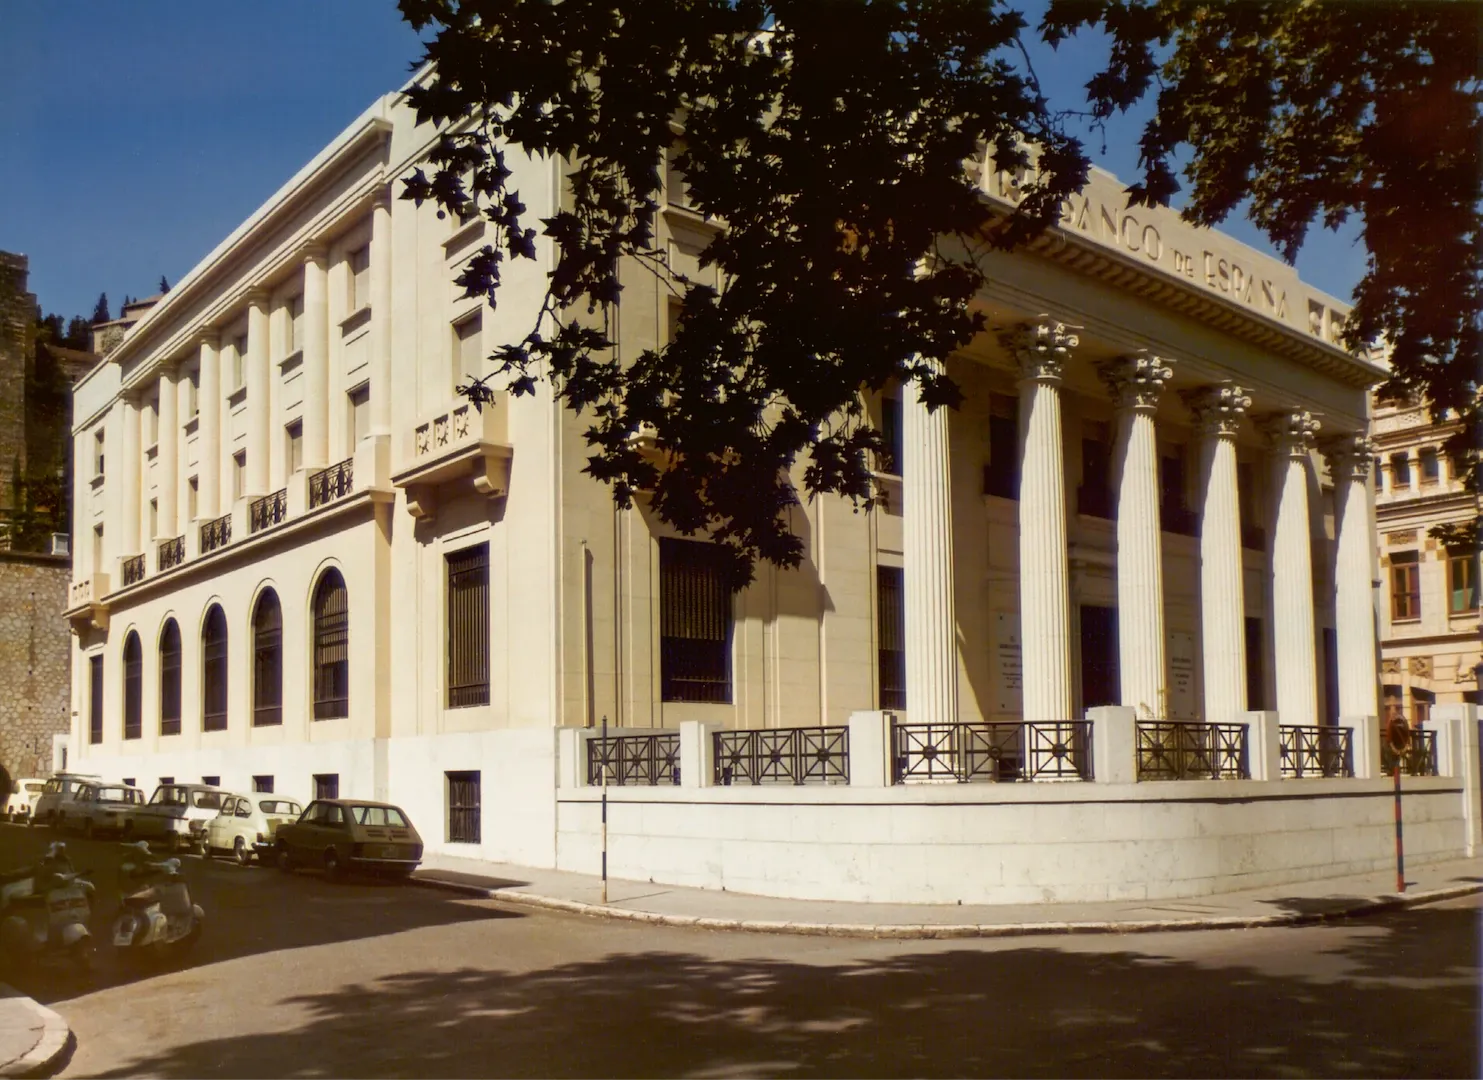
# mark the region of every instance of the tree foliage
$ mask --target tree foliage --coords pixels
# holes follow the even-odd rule
[[[92,319],[92,323],[95,324],[111,321],[111,317],[106,292],[100,294],[93,313]]]

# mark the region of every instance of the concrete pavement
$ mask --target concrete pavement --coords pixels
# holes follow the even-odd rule
[[[1310,924],[1432,902],[1483,892],[1483,859],[1458,860],[1408,867],[1406,892],[1396,893],[1393,867],[1365,874],[1184,899],[1036,905],[915,905],[779,899],[610,878],[606,903],[597,876],[429,855],[412,880],[426,886],[451,889],[512,903],[615,919],[717,930],[902,939],[993,937],[1050,934],[1159,932]]]
[[[0,1078],[49,1076],[56,1071],[68,1051],[71,1040],[71,1031],[66,1021],[54,1011],[41,1005],[5,984],[0,984]]]

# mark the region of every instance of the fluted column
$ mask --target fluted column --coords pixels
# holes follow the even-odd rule
[[[1241,417],[1250,406],[1250,399],[1238,385],[1204,387],[1184,395],[1200,434],[1200,603],[1204,716],[1208,723],[1239,723],[1247,708],[1243,570],[1235,437]]]
[[[1078,340],[1071,327],[1043,319],[1007,335],[1004,344],[1014,354],[1020,370],[1019,397],[1020,480],[1019,485],[1019,557],[1023,719],[1030,722],[1071,719],[1072,704],[1069,622],[1069,585],[1064,462],[1059,389],[1064,366]]]
[[[1294,410],[1266,417],[1263,426],[1272,446],[1274,526],[1270,543],[1270,605],[1275,646],[1275,674],[1277,709],[1284,724],[1313,725],[1318,717],[1315,605],[1311,558],[1308,486],[1310,451],[1320,424],[1306,410]]]
[[[1372,544],[1375,530],[1366,486],[1374,457],[1373,443],[1364,434],[1350,434],[1326,440],[1323,449],[1329,461],[1334,487],[1336,541],[1334,588],[1338,682],[1338,716],[1347,717],[1379,716],[1371,575]]]
[[[948,412],[943,406],[930,411],[920,400],[914,383],[903,393],[903,518],[907,704],[912,722],[948,723],[957,720],[957,649],[953,581]]]
[[[178,371],[168,366],[162,370],[159,383],[159,403],[157,457],[158,538],[169,538],[177,535],[177,499],[179,452],[178,393]]]
[[[1168,360],[1142,351],[1105,365],[1099,372],[1116,401],[1117,428],[1114,459],[1117,471],[1117,577],[1120,699],[1123,706],[1138,709],[1141,715],[1164,718],[1168,712],[1162,580],[1161,538],[1155,417],[1160,393],[1172,374]]]
[[[199,412],[198,443],[199,476],[198,513],[203,519],[211,519],[225,512],[219,501],[221,466],[221,410],[220,361],[218,342],[215,332],[203,336],[200,343],[198,408]]]
[[[321,468],[328,464],[328,339],[329,327],[326,251],[321,245],[312,245],[305,250],[303,267],[304,327],[303,357],[304,387],[302,410],[304,466],[309,470]]]
[[[371,251],[372,350],[370,377],[370,431],[374,434],[389,434],[391,426],[391,358],[392,277],[393,272],[390,199],[391,192],[389,186],[380,191],[373,207]]]
[[[119,546],[121,554],[132,555],[145,549],[140,527],[141,479],[140,416],[138,402],[131,397],[120,396],[113,407],[122,411],[121,423],[122,437],[119,457],[121,486],[120,499],[121,518],[119,528]]]
[[[248,337],[246,383],[247,387],[247,426],[245,483],[247,495],[260,496],[268,493],[269,477],[269,436],[270,418],[269,383],[269,318],[267,293],[255,292],[248,297]]]

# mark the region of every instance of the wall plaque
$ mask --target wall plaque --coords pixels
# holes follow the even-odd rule
[[[1169,632],[1167,645],[1169,668],[1169,716],[1184,719],[1195,717],[1197,710],[1197,700],[1195,680],[1195,635],[1183,632]]]
[[[998,714],[1017,714],[1022,712],[1022,656],[1018,613],[995,612],[993,617],[992,664],[993,690],[993,713]]]

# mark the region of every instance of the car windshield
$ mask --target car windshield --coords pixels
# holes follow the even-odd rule
[[[37,783],[39,784],[29,784],[25,785],[26,792],[30,794],[36,794],[43,791],[45,785]]]
[[[400,811],[393,807],[367,806],[352,806],[351,811],[357,824],[365,826],[382,826],[407,827],[407,821]]]
[[[107,801],[131,803],[136,802],[135,793],[132,789],[121,786],[105,787],[98,789],[96,798],[101,801]]]
[[[265,815],[285,816],[296,816],[301,813],[301,807],[295,802],[284,800],[261,800],[258,807]]]
[[[222,805],[222,796],[219,792],[203,790],[191,792],[191,805],[199,809],[220,810]]]
[[[171,787],[161,787],[156,790],[150,801],[151,805],[186,805],[186,796],[183,789]]]

